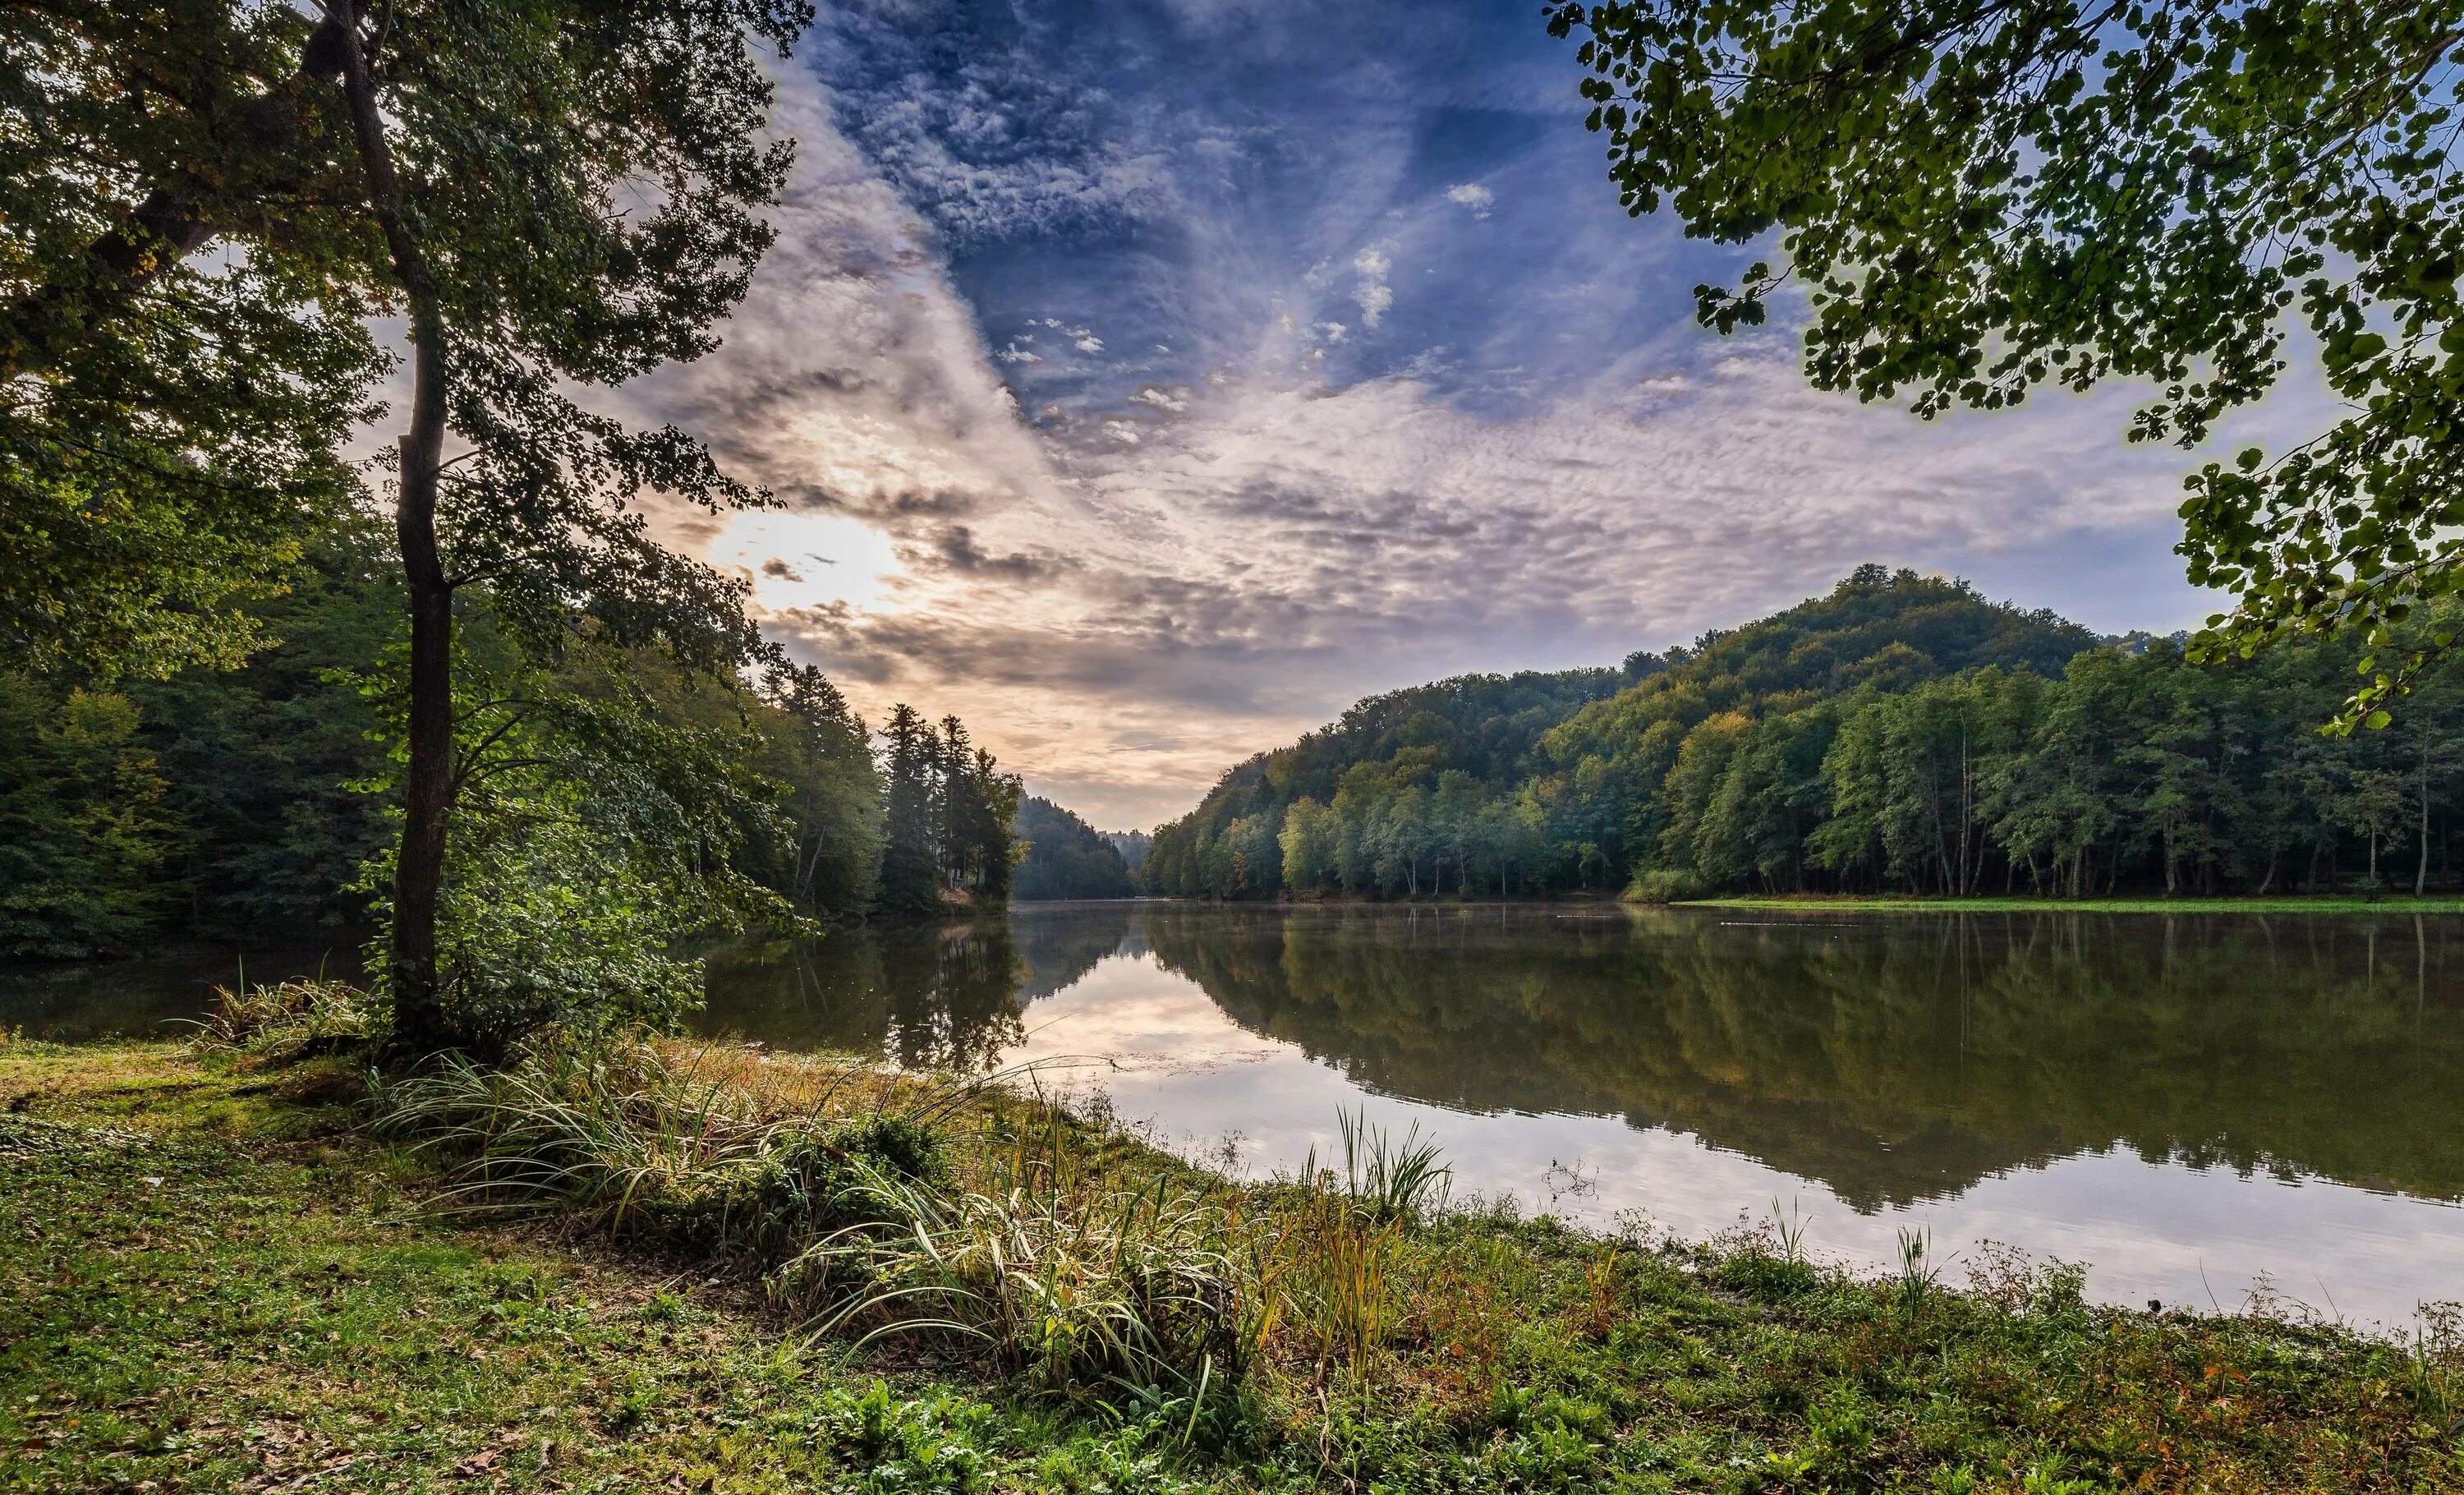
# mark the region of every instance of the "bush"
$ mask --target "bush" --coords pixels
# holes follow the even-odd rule
[[[1622,896],[1625,901],[1648,904],[1665,904],[1694,900],[1707,896],[1711,890],[1702,877],[1688,868],[1656,868],[1639,870]]]
[[[712,922],[705,907],[660,885],[656,873],[619,846],[579,824],[543,820],[511,834],[500,826],[474,827],[460,839],[439,908],[438,995],[442,1031],[423,1038],[492,1064],[507,1060],[524,1041],[552,1028],[583,1040],[632,1030],[671,1032],[702,1000],[699,964],[669,954],[671,946]],[[382,998],[390,969],[390,933],[381,933],[370,948],[370,973]],[[368,880],[381,889],[390,878],[390,852]]]

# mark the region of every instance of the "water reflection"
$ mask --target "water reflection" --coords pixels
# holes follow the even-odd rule
[[[191,952],[106,962],[0,962],[0,1028],[49,1042],[78,1043],[112,1037],[145,1037],[176,1032],[206,1010],[215,988],[323,976],[355,980],[362,971],[358,938],[345,936],[329,944],[232,952]]]
[[[1367,1090],[1472,1112],[1615,1114],[1635,1127],[1676,1130],[1814,1180],[1863,1210],[1957,1195],[1987,1176],[2117,1145],[2149,1160],[2325,1177],[2438,1199],[2464,1198],[2464,1005],[2458,920],[2045,914],[1832,918],[1711,915],[1691,911],[1301,910],[1100,906],[1022,912],[1010,924],[834,937],[816,946],[739,947],[712,961],[708,1022],[790,1047],[847,1047],[916,1066],[992,1066],[1026,1044],[1030,1004],[1072,986],[1105,956],[1141,957],[1196,983],[1224,1015],[1254,1034],[1288,1042]]]
[[[1636,1206],[1687,1234],[1708,1232],[1781,1195],[1831,1212],[1816,1237],[1852,1255],[1886,1260],[1899,1223],[1929,1223],[1951,1246],[1988,1237],[2096,1264],[2092,1284],[2111,1299],[2230,1302],[2262,1271],[2323,1308],[2398,1319],[2419,1299],[2464,1293],[2464,919],[2059,915],[1797,917],[1608,909],[1243,909],[1147,905],[1022,911],[1006,927],[837,938],[816,949],[738,950],[712,966],[710,1025],[790,1046],[852,1048],[911,1063],[973,1066],[1092,1055],[1118,1108],[1189,1145],[1275,1170],[1328,1143],[1338,1106],[1436,1127],[1464,1185],[1598,1220]]]
[[[1705,1235],[1779,1199],[1802,1202],[1817,1244],[1872,1262],[1889,1261],[1901,1225],[1932,1228],[1947,1253],[1986,1237],[2094,1264],[2090,1287],[2110,1300],[2231,1304],[2262,1272],[2322,1308],[2397,1321],[2419,1300],[2464,1294],[2464,918],[2035,915],[1800,917],[1601,908],[1278,910],[1111,904],[1025,909],[1005,921],[731,945],[709,956],[705,1030],[974,1072],[1031,1060],[1108,1091],[1123,1115],[1154,1124],[1162,1139],[1262,1173],[1331,1148],[1338,1108],[1436,1132],[1463,1186],[1600,1223],[1637,1208],[1682,1234]],[[235,956],[0,971],[0,1025],[64,1041],[151,1029],[200,1010],[210,985],[238,979]],[[346,969],[347,950],[249,954],[252,980]]]

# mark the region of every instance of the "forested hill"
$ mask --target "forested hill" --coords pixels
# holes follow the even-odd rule
[[[2350,689],[2352,649],[2330,644],[2283,649],[2226,671],[2191,668],[2168,640],[2110,643],[2057,616],[1989,602],[1965,584],[1864,566],[1823,596],[1661,657],[1633,655],[1623,670],[1460,679],[1366,700],[1331,727],[1232,768],[1192,814],[1157,830],[1144,874],[1149,890],[1182,897],[1521,895],[1587,889],[1677,897],[1713,890],[2108,890],[2121,887],[2253,889],[2358,877],[2408,883],[2444,877],[2455,691],[2442,686],[2407,704],[2392,731],[2325,738],[2317,732]],[[2399,842],[2410,853],[2397,872],[2380,863]]]
[[[1136,881],[1114,841],[1062,805],[1032,795],[1022,801],[1012,825],[1014,839],[1023,846],[1023,855],[1013,876],[1012,896],[1021,901],[1133,897],[1137,891]]]

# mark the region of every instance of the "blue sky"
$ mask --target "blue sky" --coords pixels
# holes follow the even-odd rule
[[[1688,242],[1672,220],[1626,218],[1581,117],[1571,48],[1546,36],[1534,5],[1201,0],[1024,5],[876,0],[830,7],[783,73],[778,128],[801,142],[779,243],[716,355],[633,390],[645,412],[683,421],[786,502],[784,512],[681,533],[753,579],[769,626],[876,715],[893,699],[961,715],[1031,784],[1108,825],[1148,824],[1186,808],[1231,761],[1331,718],[1357,695],[1459,672],[1609,662],[1787,605],[1868,560],[1968,576],[1991,595],[2055,608],[2107,631],[2185,627],[2208,613],[2169,553],[2186,454],[2123,449],[2127,389],[1934,424],[1804,387],[1789,326],[1721,340],[1691,326],[1692,289],[1771,251]]]

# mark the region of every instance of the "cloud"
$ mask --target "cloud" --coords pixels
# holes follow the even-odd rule
[[[1487,218],[1495,200],[1493,192],[1486,187],[1476,183],[1467,183],[1451,187],[1444,195],[1449,202],[1466,208],[1478,218]]]
[[[1399,97],[1368,68],[1351,107],[1370,112],[1336,150],[1304,128],[1207,132],[1197,106],[1139,115],[1135,99],[1095,96],[1014,48],[1034,86],[960,58],[935,72],[909,37],[895,65],[842,56],[848,37],[891,28],[887,0],[869,0],[821,70],[785,77],[777,126],[802,142],[778,237],[722,346],[624,391],[634,414],[693,429],[735,473],[773,489],[787,506],[722,527],[667,515],[670,534],[756,579],[764,625],[800,655],[832,671],[860,711],[956,711],[1032,786],[1111,824],[1147,824],[1185,809],[1229,763],[1334,717],[1353,698],[1464,671],[1609,663],[1784,605],[1867,560],[1951,570],[2100,625],[2168,627],[2203,611],[2167,555],[2179,453],[2125,451],[2118,394],[1927,425],[1810,390],[1790,332],[1721,341],[1692,331],[1685,286],[1718,275],[1663,225],[1629,223],[1578,127],[1518,172],[1511,209],[1457,195],[1500,164],[1478,154],[1513,131],[1478,115],[1466,145],[1433,144],[1356,99]],[[1458,211],[1549,214],[1535,257],[1508,262],[1463,231]],[[1052,161],[1036,159],[1030,121],[1060,121]],[[1155,130],[1178,130],[1206,148],[1158,153]],[[1145,162],[1133,190],[1105,164]]]
[[[1353,297],[1361,309],[1363,323],[1374,330],[1378,326],[1382,317],[1393,305],[1394,296],[1385,279],[1393,267],[1388,257],[1375,247],[1362,249],[1353,261],[1353,267],[1359,276]]]

